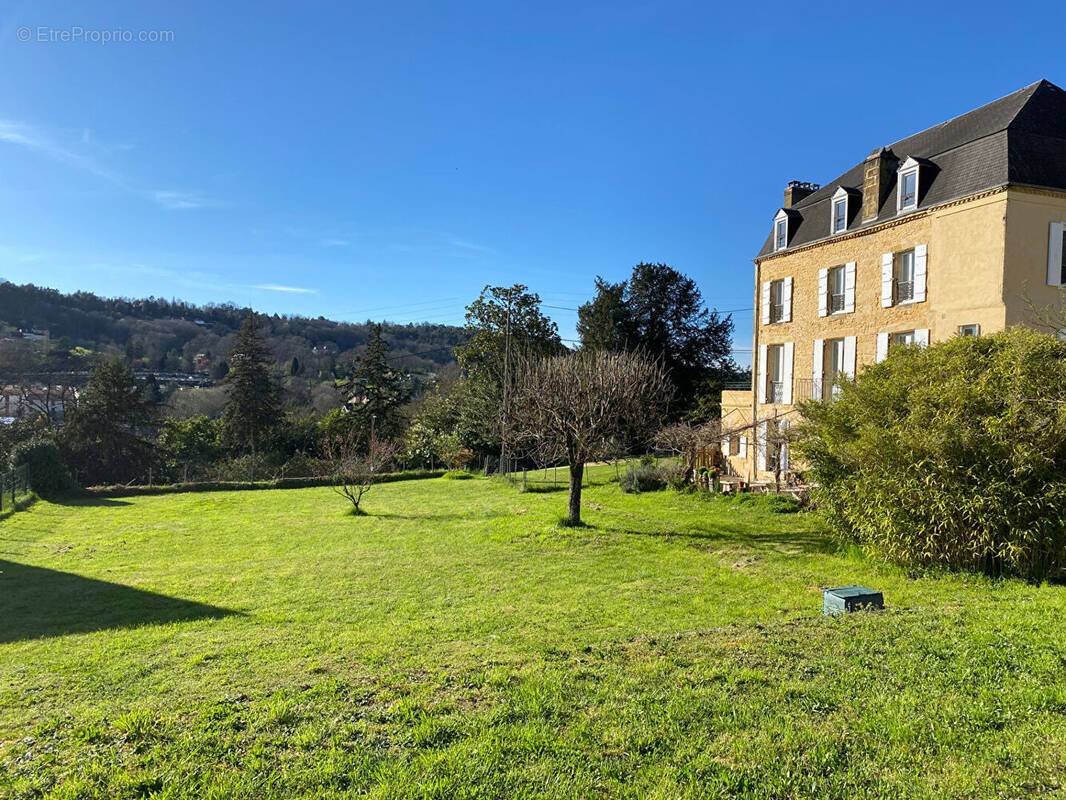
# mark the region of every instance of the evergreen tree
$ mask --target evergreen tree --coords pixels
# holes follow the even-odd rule
[[[405,374],[391,366],[388,361],[389,346],[383,337],[381,324],[372,326],[370,338],[365,347],[362,355],[357,358],[352,371],[345,385],[345,407],[354,427],[368,431],[373,420],[376,438],[390,439],[399,434],[403,424],[401,408],[411,397],[410,382]]]
[[[611,283],[598,276],[595,281],[596,295],[592,300],[578,308],[577,332],[584,348],[617,352],[628,350],[631,342],[636,342],[637,338],[634,324],[626,298],[627,282]]]
[[[223,436],[226,445],[238,451],[256,454],[269,442],[273,432],[281,418],[280,386],[271,372],[272,361],[263,336],[260,331],[260,318],[252,311],[242,325],[236,336],[228,361],[230,368],[226,378],[227,390],[227,402],[222,414]]]
[[[158,408],[146,398],[143,385],[139,385],[132,370],[123,359],[107,360],[92,372],[85,390],[60,432],[59,440],[68,461],[79,481],[86,485],[105,483],[124,483],[147,477],[154,450],[149,441]]]
[[[597,297],[580,307],[578,329],[583,348],[598,350],[640,350],[661,361],[677,391],[678,412],[693,421],[701,421],[716,416],[723,381],[736,374],[737,369],[730,355],[734,321],[704,307],[701,293],[694,281],[666,264],[639,263],[626,283],[612,284],[597,278]]]

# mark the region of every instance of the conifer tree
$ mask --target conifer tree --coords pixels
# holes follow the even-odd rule
[[[225,380],[228,386],[227,401],[222,417],[224,442],[232,449],[257,455],[269,441],[281,418],[280,387],[270,369],[271,361],[265,340],[260,330],[260,318],[252,311],[242,325],[235,339],[228,361],[230,368]]]
[[[373,421],[376,438],[389,439],[398,434],[402,426],[401,408],[411,398],[411,388],[407,376],[389,364],[388,356],[390,348],[383,336],[381,324],[375,324],[371,331],[371,335],[362,355],[357,358],[350,376],[345,385],[346,408],[354,427],[368,431]]]

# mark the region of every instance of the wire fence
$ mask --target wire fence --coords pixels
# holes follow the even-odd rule
[[[29,481],[27,464],[0,473],[0,513],[14,510],[17,503],[32,491]]]

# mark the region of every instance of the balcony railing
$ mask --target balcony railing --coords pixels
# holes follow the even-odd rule
[[[784,303],[780,304],[774,304],[770,306],[770,323],[776,323],[782,321],[784,318]]]
[[[803,400],[813,400],[825,401],[832,400],[840,394],[840,387],[834,384],[833,380],[828,378],[819,380],[807,379],[795,379],[794,398],[794,403]]]
[[[830,313],[836,313],[844,311],[845,307],[845,294],[842,293],[838,294],[831,294],[829,300]]]
[[[783,401],[784,391],[784,382],[780,381],[771,381],[768,386],[768,402],[773,403],[780,403]]]
[[[898,303],[912,300],[914,297],[914,285],[913,281],[896,281],[896,302]]]

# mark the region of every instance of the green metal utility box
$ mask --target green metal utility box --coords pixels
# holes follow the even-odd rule
[[[848,613],[860,610],[869,610],[882,609],[884,605],[882,593],[865,587],[853,585],[843,587],[823,589],[823,615],[833,615],[843,613]]]

